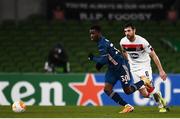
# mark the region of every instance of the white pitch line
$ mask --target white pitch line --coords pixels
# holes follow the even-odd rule
[[[124,92],[123,89],[115,89],[114,91],[116,92],[123,93]]]
[[[180,89],[173,89],[173,93],[180,93]]]

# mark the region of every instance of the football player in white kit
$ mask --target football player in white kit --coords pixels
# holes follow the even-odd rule
[[[167,75],[163,69],[160,61],[158,57],[153,49],[146,39],[138,35],[136,35],[136,30],[133,24],[129,23],[125,25],[124,29],[125,37],[124,37],[120,40],[120,44],[122,51],[124,55],[129,61],[131,72],[135,83],[142,79],[147,78],[150,80],[152,80],[152,71],[150,61],[151,63],[151,57],[159,70],[159,74],[162,80],[166,80]],[[161,93],[162,92],[155,90],[157,89],[152,86],[154,85],[145,85],[147,86],[142,86],[139,90],[140,94],[144,97],[148,97],[147,98],[152,95],[159,106],[159,112],[167,112],[168,110],[167,105],[165,99],[162,98]]]

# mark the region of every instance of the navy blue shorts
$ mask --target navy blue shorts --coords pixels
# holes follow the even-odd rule
[[[108,83],[113,85],[114,86],[118,80],[121,82],[122,88],[127,87],[130,85],[132,76],[131,75],[129,68],[128,69],[127,65],[123,65],[123,66],[118,69],[119,70],[114,70],[109,68],[106,73],[105,76],[105,83]]]

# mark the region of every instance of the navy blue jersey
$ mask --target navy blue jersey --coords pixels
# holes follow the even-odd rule
[[[93,61],[97,62],[95,63],[101,63],[99,64],[106,65],[104,64],[108,65],[108,68],[116,69],[116,70],[122,67],[122,65],[127,65],[127,60],[123,58],[124,57],[120,54],[119,50],[114,47],[113,43],[112,43],[104,37],[101,37],[97,44],[98,45],[98,49],[100,54],[100,56],[95,56],[93,57]]]

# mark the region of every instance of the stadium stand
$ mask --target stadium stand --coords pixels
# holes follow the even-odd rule
[[[44,63],[48,52],[52,45],[59,42],[62,42],[66,49],[70,58],[71,68],[71,72],[96,72],[93,64],[87,60],[87,56],[88,52],[93,52],[97,54],[96,44],[91,42],[89,38],[89,28],[93,22],[87,21],[79,22],[81,21],[73,21],[59,22],[55,21],[49,22],[41,18],[29,18],[28,20],[22,21],[17,24],[13,21],[4,21],[0,26],[0,57],[0,72],[43,72]],[[146,22],[134,22],[137,28],[137,33],[145,37],[152,45],[156,51],[160,58],[163,65],[165,66],[165,70],[170,73],[180,73],[180,67],[177,67],[177,64],[180,63],[180,34],[178,33],[180,29],[180,21],[175,26],[171,24],[166,21],[159,22],[153,21],[148,21]],[[121,37],[123,37],[122,27],[125,22],[111,21],[99,21],[98,23],[102,26],[105,36],[113,41],[116,47],[119,47],[119,41]],[[158,72],[153,63],[153,68],[156,73]],[[177,51],[174,51],[174,47],[177,47]],[[103,68],[102,72],[106,70]],[[172,45],[167,45],[169,43]]]

